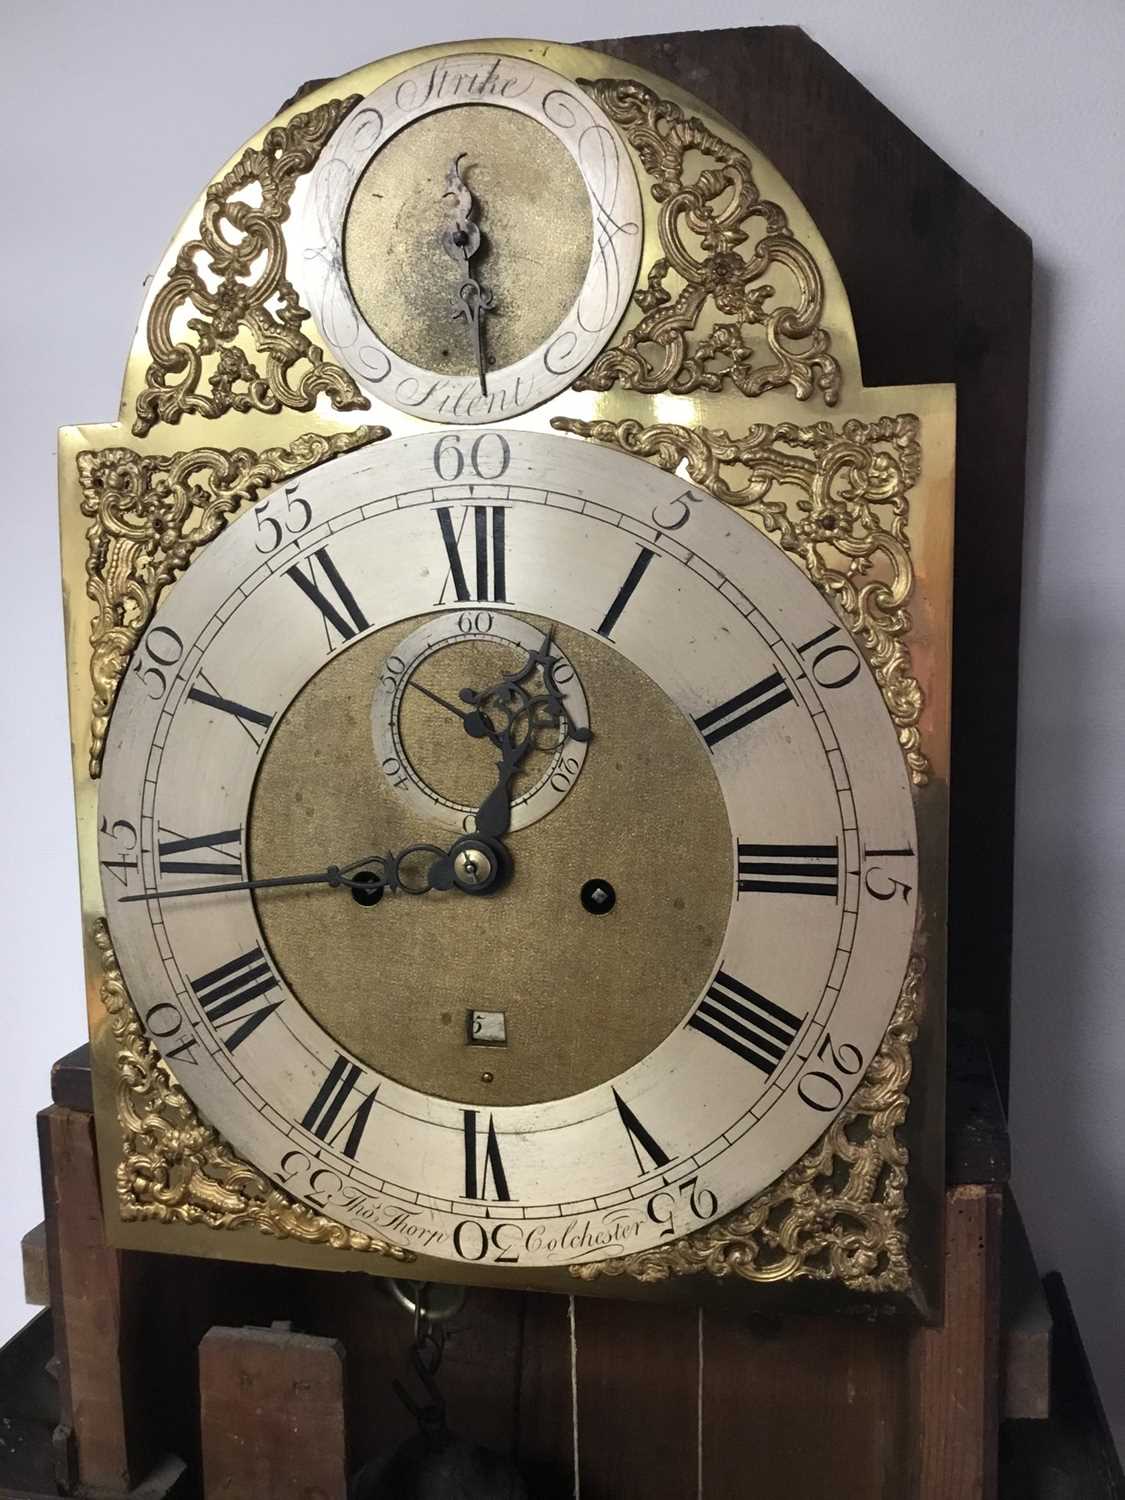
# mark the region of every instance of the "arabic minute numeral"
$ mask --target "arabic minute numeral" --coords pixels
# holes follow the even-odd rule
[[[880,864],[865,867],[864,888],[875,900],[886,902],[900,896],[904,902],[909,900],[913,885],[887,870]],[[864,846],[864,861],[891,859],[913,859],[916,853],[911,846],[896,848],[872,849]]]
[[[481,1261],[492,1251],[490,1258],[495,1264],[516,1264],[521,1259],[516,1247],[522,1243],[522,1233],[520,1226],[510,1221],[503,1221],[494,1225],[490,1231],[475,1219],[460,1221],[454,1228],[452,1238],[453,1249],[460,1259],[471,1262]]]
[[[384,758],[380,764],[384,774],[395,788],[402,788],[410,785],[410,779],[400,759],[393,755]]]
[[[700,1184],[696,1175],[675,1185],[654,1192],[647,1201],[645,1207],[646,1214],[650,1221],[661,1227],[660,1238],[674,1237],[678,1232],[676,1223],[677,1213],[687,1209],[694,1219],[701,1221],[711,1220],[718,1210],[718,1200],[712,1190]]]
[[[833,637],[844,634],[840,625],[833,625],[797,648],[798,654],[803,658],[814,651],[809,667],[810,675],[821,688],[833,690],[847,686],[858,676],[861,668],[861,659],[857,650],[843,641],[833,642]]]
[[[816,1058],[826,1064],[826,1069],[810,1069],[803,1074],[798,1085],[797,1092],[802,1101],[811,1108],[821,1113],[834,1113],[844,1103],[845,1091],[838,1077],[851,1078],[859,1074],[863,1066],[863,1054],[853,1043],[835,1044],[827,1031],[816,1053]]]
[[[99,829],[101,835],[112,840],[117,847],[118,858],[100,860],[101,868],[109,872],[120,884],[128,887],[130,875],[138,869],[137,851],[138,839],[136,827],[127,820],[117,819],[110,823],[108,817],[103,817]]]
[[[433,467],[438,477],[447,482],[455,482],[461,479],[467,466],[474,478],[487,482],[498,480],[506,473],[511,461],[511,451],[507,440],[501,433],[490,431],[481,434],[475,438],[467,454],[462,447],[461,434],[447,433],[435,443],[433,454]]]
[[[168,669],[178,664],[183,655],[184,647],[182,639],[174,630],[162,625],[151,627],[138,649],[134,672],[144,683],[151,699],[158,700],[166,695],[169,685]]]
[[[286,535],[297,536],[307,529],[311,522],[312,512],[309,502],[296,493],[297,485],[284,487],[286,510],[284,520],[280,520],[272,513],[276,508],[279,498],[278,494],[272,495],[253,508],[259,535],[255,545],[258,552],[265,555],[271,554],[281,545]]]
[[[703,498],[703,494],[685,490],[682,495],[673,501],[663,503],[654,507],[650,514],[651,523],[661,531],[676,531],[686,525],[691,516],[690,505],[699,503]]]

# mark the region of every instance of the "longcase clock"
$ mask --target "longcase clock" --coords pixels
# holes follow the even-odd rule
[[[525,40],[446,44],[384,60],[302,93],[233,157],[190,209],[153,277],[127,365],[120,422],[62,431],[60,487],[73,736],[99,1146],[109,1238],[122,1247],[574,1292],[851,1303],[876,1297],[927,1313],[935,1307],[941,1125],[954,398],[951,386],[865,387],[846,292],[825,243],[794,193],[749,140],[678,85],[595,51]]]

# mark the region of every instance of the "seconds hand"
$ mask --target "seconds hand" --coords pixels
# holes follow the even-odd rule
[[[436,703],[463,720],[470,716],[411,677],[409,684]]]
[[[466,713],[413,679],[408,683],[433,701],[458,717],[466,730],[473,738],[493,738],[494,732],[490,721],[479,707]]]

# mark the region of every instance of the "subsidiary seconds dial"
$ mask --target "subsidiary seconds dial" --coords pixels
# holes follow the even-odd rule
[[[380,768],[393,787],[417,809],[456,829],[473,832],[483,792],[495,779],[493,748],[486,735],[472,732],[471,705],[459,696],[466,684],[500,682],[539,649],[544,631],[514,615],[478,604],[434,616],[410,634],[384,660],[372,702],[372,732]],[[511,828],[525,827],[550,813],[575,785],[587,755],[589,711],[579,674],[557,646],[553,652],[552,678],[565,694],[565,715],[560,722],[531,728],[533,741],[520,766],[511,802]],[[450,529],[451,557],[460,557]],[[498,702],[492,716],[499,719],[506,705]],[[481,706],[487,726],[490,704]],[[493,507],[470,507],[487,515]]]
[[[714,499],[646,463],[566,437],[479,429],[395,440],[335,460],[261,503],[205,548],[167,596],[138,646],[111,721],[100,798],[102,888],[117,955],[144,1027],[200,1110],[258,1169],[318,1211],[436,1257],[519,1269],[621,1255],[689,1231],[747,1201],[796,1161],[843,1107],[876,1051],[906,974],[914,929],[917,847],[910,788],[894,729],[868,666],[827,602],[771,541]],[[503,874],[477,899],[471,883],[489,861]],[[462,884],[443,874],[460,849]],[[391,858],[400,884],[378,885]]]

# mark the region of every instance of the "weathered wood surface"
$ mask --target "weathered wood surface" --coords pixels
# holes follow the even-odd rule
[[[941,1328],[920,1328],[913,1334],[910,1351],[911,1403],[905,1434],[911,1453],[908,1494],[926,1500],[956,1496],[960,1500],[995,1500],[997,1480],[1000,1391],[999,1367],[1002,1188],[990,1185],[954,1187],[947,1193],[945,1252],[946,1261],[944,1318]]]
[[[47,1307],[50,1301],[50,1293],[46,1222],[41,1222],[24,1234],[20,1245],[23,1279],[24,1299],[30,1306]]]
[[[573,1494],[576,1461],[584,1500],[744,1499],[747,1485],[815,1494],[830,1485],[834,1500],[988,1500],[995,1494],[998,1410],[1002,1184],[955,1185],[946,1196],[946,1312],[941,1329],[840,1318],[767,1318],[734,1311],[475,1290],[450,1325],[440,1381],[454,1430],[518,1458],[540,1500],[560,1500]],[[107,1251],[102,1237],[89,1115],[53,1106],[43,1118],[55,1313],[59,1331],[60,1399],[76,1438],[70,1451],[80,1473],[122,1474],[122,1483],[100,1485],[106,1494],[164,1497],[180,1472],[175,1466],[147,1471],[129,1444],[180,1454],[191,1473],[180,1493],[196,1495],[205,1464],[213,1494],[284,1494],[271,1472],[288,1432],[296,1443],[313,1426],[323,1433],[313,1476],[287,1460],[284,1472],[335,1495],[348,1435],[353,1469],[385,1454],[414,1429],[390,1387],[392,1377],[407,1378],[412,1322],[376,1279]],[[291,1320],[299,1335],[263,1334],[274,1320]],[[235,1319],[259,1326],[207,1334],[214,1324]],[[340,1352],[345,1347],[351,1376],[345,1393]],[[201,1395],[195,1362],[201,1340],[204,1346]]]
[[[1015,1420],[1004,1424],[1001,1447],[1001,1500],[1125,1500],[1125,1476],[1106,1419],[1062,1277],[1057,1273],[1047,1274],[1043,1283],[1054,1330],[1051,1376],[1051,1415],[1049,1421]]]
[[[1002,1251],[1001,1309],[1002,1418],[1044,1421],[1050,1416],[1050,1387],[1053,1322],[1027,1234],[1014,1199],[1009,1195],[1005,1200]]]
[[[104,1243],[92,1116],[53,1104],[39,1115],[52,1311],[60,1363],[61,1417],[57,1441],[60,1481],[126,1492],[141,1481],[157,1455],[144,1418],[145,1400],[140,1378],[143,1367],[143,1334],[137,1315],[137,1284],[122,1280],[123,1256]]]
[[[204,1500],[247,1500],[258,1495],[271,1500],[347,1500],[349,1469],[345,1406],[345,1353],[340,1342],[283,1329],[212,1328],[199,1346],[199,1376]]]

